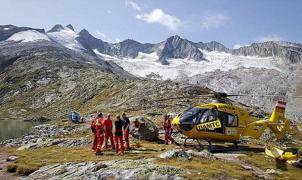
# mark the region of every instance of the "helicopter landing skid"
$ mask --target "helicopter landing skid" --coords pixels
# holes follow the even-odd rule
[[[238,142],[233,142],[234,146],[228,147],[230,146],[225,147],[225,146],[220,147],[217,145],[213,145],[213,142],[212,141],[208,141],[209,145],[208,147],[208,151],[214,153],[222,153],[236,151],[240,151],[240,149],[238,145]],[[222,142],[223,144],[226,142]]]
[[[223,152],[232,151],[236,151],[240,150],[239,145],[238,147],[238,142],[233,142],[234,146],[231,148],[219,148],[213,145],[213,142],[210,140],[206,140],[191,138],[184,137],[184,142],[183,146],[186,147],[193,147],[197,149],[206,149],[203,147],[207,146],[208,151],[211,152]],[[206,141],[208,143],[206,144],[202,143],[202,141]],[[191,143],[186,142],[189,140],[191,140]],[[196,141],[198,143],[193,143]]]
[[[203,149],[204,146],[203,145],[200,141],[200,139],[189,138],[185,137],[184,140],[183,146],[186,147],[196,147],[198,149]],[[190,143],[186,142],[189,140],[193,141]],[[198,144],[194,144],[194,141],[198,142],[196,143]]]

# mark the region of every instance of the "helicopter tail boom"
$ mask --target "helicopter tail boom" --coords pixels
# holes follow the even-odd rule
[[[289,131],[290,125],[290,124],[289,120],[285,118],[285,116],[286,102],[282,101],[278,101],[273,111],[272,112],[268,122],[268,126],[275,134],[277,139],[279,139],[283,138],[286,132]]]
[[[290,130],[290,125],[289,120],[285,118],[285,114],[286,102],[280,101],[279,100],[277,104],[275,107],[272,112],[270,117],[269,120],[258,120],[251,123],[246,126],[241,135],[242,136],[248,136],[253,137],[257,139],[260,138],[263,133],[264,133],[265,129],[270,128],[276,136],[277,140],[283,138],[286,132]]]

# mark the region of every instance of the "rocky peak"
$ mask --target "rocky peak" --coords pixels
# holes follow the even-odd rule
[[[132,39],[127,39],[123,41],[118,43],[114,44],[111,49],[111,54],[114,55],[122,57],[128,57],[135,58],[138,54],[138,52],[144,52],[144,48],[143,44],[140,43]]]
[[[80,36],[92,36],[86,29],[82,29],[79,33]]]
[[[92,53],[96,48],[99,52],[103,53],[106,53],[108,51],[109,47],[109,43],[104,42],[101,40],[96,38],[92,35],[85,29],[84,29],[79,32],[79,37],[77,37],[77,39],[85,49],[89,50]]]
[[[208,42],[206,43],[200,42],[196,43],[196,46],[201,49],[209,51],[227,52],[230,50],[224,46],[224,45],[220,43],[215,41],[210,41],[212,42]]]
[[[188,41],[184,39],[177,35],[176,35],[169,37],[166,41],[166,43],[168,43],[173,46],[175,47],[185,41]]]
[[[238,49],[232,49],[231,53],[236,55],[253,56],[270,57],[274,57],[281,58],[284,64],[285,63],[294,63],[301,62],[302,58],[302,45],[293,43],[277,41],[267,41],[269,42],[255,43],[254,43],[249,46],[242,47]]]
[[[126,40],[119,42],[119,44],[124,45],[143,45],[141,43],[136,41],[132,39],[126,39]]]
[[[183,59],[185,58],[192,59],[197,61],[206,60],[203,58],[203,54],[194,43],[185,39],[184,39],[177,35],[169,37],[167,40],[166,40],[162,51],[160,57],[159,61],[163,64],[169,64],[168,59],[175,58],[179,58]]]
[[[212,42],[205,43],[205,44],[208,49],[212,51],[227,52],[228,50],[228,48],[227,48],[222,44],[218,42],[214,41],[210,41]]]
[[[56,25],[50,30],[47,32],[58,32],[65,29],[64,28],[62,25],[58,24]]]
[[[66,27],[73,31],[75,31],[72,25],[70,24],[69,23]]]

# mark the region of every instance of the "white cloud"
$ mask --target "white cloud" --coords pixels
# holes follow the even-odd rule
[[[204,17],[202,21],[202,27],[206,29],[218,28],[226,24],[229,19],[230,18],[222,14],[216,14],[214,15],[209,15]]]
[[[96,32],[98,36],[105,39],[106,37],[107,36],[103,33],[99,31]]]
[[[112,14],[112,11],[111,10],[107,10],[108,15],[109,14]]]
[[[281,41],[284,39],[277,35],[266,35],[268,36],[261,37],[257,39],[257,42],[261,42],[274,41]]]
[[[161,24],[162,25],[169,29],[169,30],[176,31],[179,27],[182,21],[175,16],[170,15],[165,13],[163,10],[159,9],[154,9],[152,12],[148,13],[140,14],[136,15],[136,18],[140,20],[144,21],[150,24],[155,23]]]
[[[122,41],[118,38],[113,39],[109,37],[105,34],[99,31],[96,31],[96,34],[104,41],[112,43],[117,43]]]
[[[128,6],[129,6],[138,11],[142,11],[142,8],[136,3],[132,1],[126,0],[125,2],[127,7]]]

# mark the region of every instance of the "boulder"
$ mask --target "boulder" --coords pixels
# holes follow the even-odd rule
[[[163,159],[171,159],[175,158],[177,159],[186,161],[187,160],[192,160],[192,154],[187,152],[182,149],[172,149],[174,150],[167,151],[159,155],[160,158]]]
[[[19,158],[16,156],[11,156],[7,157],[6,161],[15,161]]]
[[[158,140],[159,131],[155,123],[148,119],[141,116],[136,116],[138,117],[131,117],[130,120],[130,133],[132,136],[143,140],[154,141]],[[138,123],[134,123],[136,122],[136,119]],[[136,124],[138,125],[135,125]]]
[[[187,153],[193,155],[191,156],[202,158],[208,160],[215,160],[218,158],[216,157],[212,154],[212,153],[205,149],[205,150],[200,151],[202,152],[193,151],[195,150],[190,150],[186,151]]]
[[[283,173],[277,170],[273,169],[268,169],[264,172],[271,175],[282,175]]]

